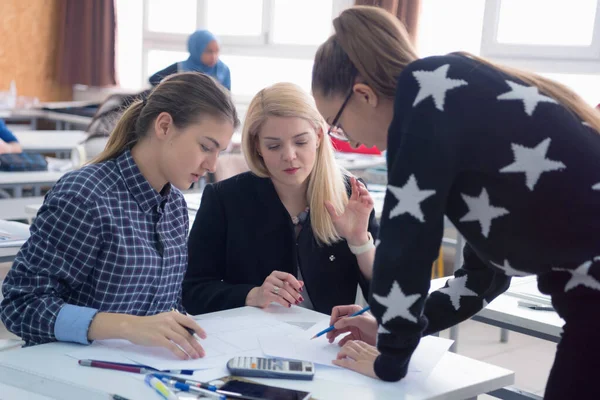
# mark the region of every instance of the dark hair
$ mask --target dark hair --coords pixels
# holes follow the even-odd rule
[[[378,94],[389,97],[394,97],[396,88],[397,79],[401,72],[408,64],[417,59],[416,53],[406,29],[398,19],[379,7],[363,6],[355,6],[343,11],[333,22],[335,33],[324,43],[319,48],[316,54],[312,75],[312,92],[319,92],[328,98],[332,95],[346,95],[351,89],[357,76],[372,88]]]
[[[237,113],[229,92],[210,76],[196,72],[185,72],[172,75],[166,78],[147,95],[140,98],[133,102],[123,113],[111,134],[105,149],[92,163],[98,163],[118,157],[122,152],[132,147],[147,133],[156,117],[163,112],[169,113],[173,119],[174,125],[182,129],[197,121],[205,115],[221,118],[232,123],[236,129],[239,125]]]

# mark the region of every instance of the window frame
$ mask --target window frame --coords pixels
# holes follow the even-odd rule
[[[563,46],[533,45],[506,43],[502,43],[497,40],[500,16],[501,0],[486,0],[484,12],[481,48],[480,54],[484,57],[517,67],[543,72],[554,73],[583,73],[590,74],[597,73],[600,69],[600,0],[596,0],[596,12],[591,44],[587,46]]]
[[[317,49],[318,45],[302,45],[280,44],[273,43],[273,32],[274,4],[275,0],[263,0],[262,21],[262,31],[260,35],[235,36],[225,35],[218,35],[221,46],[221,53],[236,56],[247,56],[277,58],[313,59]],[[149,31],[148,26],[150,0],[143,0],[142,45],[142,84],[146,85],[149,75],[154,72],[148,71],[148,53],[154,50],[187,52],[187,39],[190,34],[183,34]],[[197,4],[196,29],[204,29],[207,25],[206,20],[208,0],[196,0]],[[332,0],[332,16],[338,16],[340,12],[354,4],[354,0]],[[242,99],[249,96],[235,96]]]

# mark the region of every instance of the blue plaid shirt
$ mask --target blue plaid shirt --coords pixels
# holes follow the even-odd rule
[[[169,185],[161,194],[154,190],[141,173],[131,155],[129,150],[114,160],[87,166],[64,176],[48,194],[31,228],[31,237],[22,247],[2,286],[4,298],[0,308],[0,317],[8,329],[31,345],[57,340],[87,343],[87,331],[94,316],[98,311],[138,315],[151,315],[167,311],[174,307],[182,311],[181,300],[181,284],[187,264],[186,240],[189,226],[187,209],[182,193]]]

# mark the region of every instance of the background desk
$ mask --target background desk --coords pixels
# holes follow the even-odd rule
[[[71,130],[73,131],[55,131],[47,130],[45,131],[18,131],[14,133],[20,144],[24,152],[53,153],[60,158],[69,158],[72,150],[87,138],[87,134],[83,131]]]
[[[133,400],[160,399],[156,393],[128,373],[77,366],[78,361],[64,354],[79,348],[78,344],[52,343],[23,349],[5,351],[0,353],[0,382],[35,393],[67,400],[83,398],[87,400],[108,399],[108,393],[117,393]],[[484,363],[451,353],[447,353],[430,375],[425,383],[405,393],[393,390],[333,382],[317,379],[308,382],[285,380],[256,380],[272,385],[311,391],[314,397],[320,400],[335,399],[385,399],[395,400],[403,398],[412,400],[427,399],[467,399],[512,384],[514,380],[514,373],[505,369]],[[285,309],[279,306],[270,306],[267,311],[282,321],[309,325],[328,317],[323,314],[297,307],[293,309]],[[265,312],[255,308],[244,307],[205,315],[201,317],[245,316]]]
[[[0,189],[7,189],[12,190],[14,198],[22,197],[24,187],[32,187],[34,192],[34,196],[41,196],[41,187],[49,187],[53,185],[63,176],[65,172],[49,171],[36,171],[32,172],[0,172]]]

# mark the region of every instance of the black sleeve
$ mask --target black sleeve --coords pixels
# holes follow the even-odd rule
[[[500,294],[508,289],[511,278],[498,270],[490,268],[480,259],[470,245],[466,244],[464,248],[464,258],[463,267],[454,272],[454,277],[448,280],[445,287],[431,293],[426,301],[424,312],[428,322],[424,335],[435,333],[455,325],[473,316]]]
[[[175,63],[171,65],[162,70],[157,72],[150,77],[149,79],[149,83],[153,86],[155,86],[159,84],[165,77],[169,76],[178,72],[178,67],[177,63]]]
[[[196,216],[188,241],[188,267],[183,283],[183,304],[189,314],[194,315],[244,306],[247,295],[254,285],[248,284],[233,284],[225,282],[227,267],[227,218],[225,210],[214,185],[208,185],[203,192],[200,208]]]

